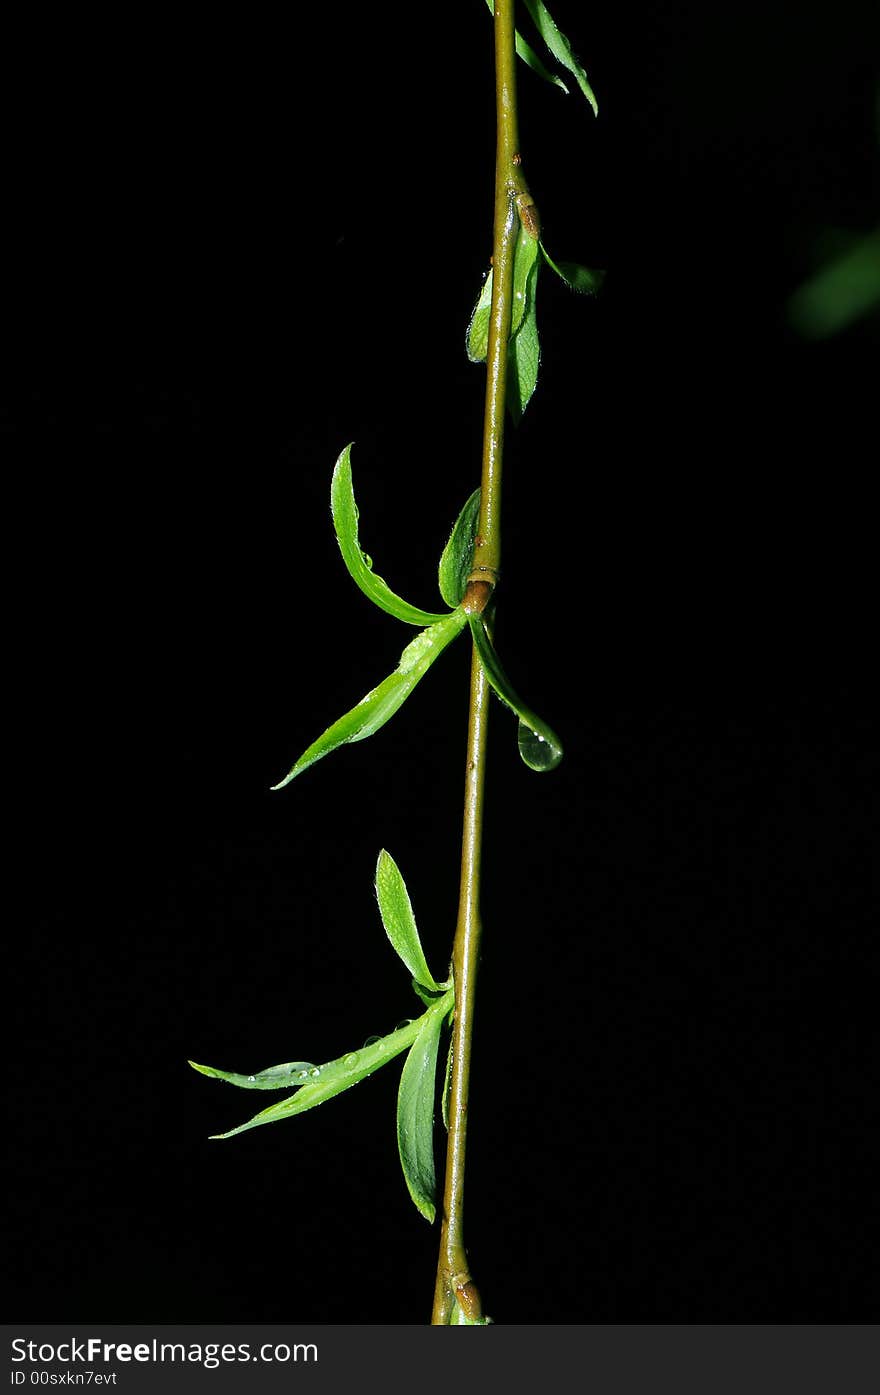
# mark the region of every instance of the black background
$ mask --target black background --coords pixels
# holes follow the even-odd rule
[[[271,795],[268,789],[319,731],[392,668],[411,632],[369,606],[343,570],[329,521],[329,474],[350,440],[364,545],[395,590],[432,610],[437,555],[479,471],[483,372],[465,360],[462,335],[490,253],[493,123],[489,16],[476,0],[453,13],[312,11],[190,21],[145,10],[112,24],[24,34],[9,44],[4,433],[11,764],[16,775],[6,938],[11,1197],[8,1318],[47,1321],[427,1321],[438,1237],[409,1203],[395,1152],[396,1065],[317,1112],[221,1143],[207,1140],[269,1102],[191,1073],[187,1057],[243,1072],[291,1058],[331,1059],[416,1010],[406,975],[384,939],[371,889],[377,850],[387,845],[406,875],[430,962],[446,967],[457,893],[468,652],[459,640],[389,727]],[[728,12],[682,1],[660,7],[556,7],[599,95],[600,117],[520,69],[522,152],[551,253],[609,269],[601,299],[577,300],[545,273],[539,291],[542,380],[507,454],[498,644],[514,683],[564,739],[566,760],[546,777],[521,766],[510,713],[493,708],[485,854],[485,937],[472,1090],[467,1229],[471,1261],[490,1313],[503,1322],[862,1322],[876,1314],[876,1086],[867,1067],[876,1010],[871,890],[876,328],[867,321],[824,343],[801,342],[786,323],[786,299],[844,234],[866,233],[878,216],[877,23],[870,5],[743,4]]]

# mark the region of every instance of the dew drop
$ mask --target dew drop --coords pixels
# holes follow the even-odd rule
[[[395,1031],[400,1031],[412,1024],[413,1019],[403,1019],[398,1022],[395,1028]]]
[[[350,1052],[344,1057],[344,1061],[343,1063],[346,1068],[351,1069],[357,1065],[358,1061],[358,1054],[355,1052]]]
[[[563,753],[561,745],[555,737],[547,729],[547,735],[541,735],[520,719],[518,731],[518,742],[520,754],[523,760],[531,769],[541,772],[554,769],[561,761]]]
[[[316,1066],[311,1068],[308,1074],[310,1078],[315,1079],[320,1076],[320,1068]]]
[[[249,1075],[248,1077],[248,1081],[252,1083],[255,1082],[256,1077],[254,1076],[256,1075]]]
[[[364,1047],[366,1048],[370,1047],[381,1040],[381,1037],[378,1035],[372,1035],[365,1040]]]

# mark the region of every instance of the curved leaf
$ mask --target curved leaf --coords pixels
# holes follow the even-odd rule
[[[189,1064],[196,1070],[204,1075],[223,1080],[241,1088],[256,1090],[265,1090],[298,1087],[317,1077],[320,1069],[310,1062],[297,1061],[267,1068],[255,1074],[247,1075],[225,1072],[190,1061]]]
[[[443,998],[419,1018],[357,1050],[317,1067],[318,1075],[291,1095],[259,1113],[243,1124],[224,1133],[210,1136],[216,1139],[229,1138],[255,1127],[306,1112],[358,1083],[413,1045],[423,1028],[428,1017],[435,1014],[441,1023],[445,1014],[450,1012],[454,1004],[454,991],[451,987]],[[200,1073],[233,1083],[245,1078],[189,1062]]]
[[[416,982],[430,990],[440,991],[441,987],[432,976],[426,962],[406,885],[397,865],[389,853],[383,849],[379,854],[375,878],[376,892],[381,916],[386,933],[391,944]]]
[[[334,469],[331,486],[331,510],[338,544],[347,568],[354,581],[366,596],[381,609],[407,623],[424,626],[432,624],[445,617],[411,605],[391,591],[383,579],[372,571],[372,562],[359,546],[358,525],[359,512],[354,498],[350,458],[351,444],[341,452]]]
[[[543,0],[525,0],[526,6],[541,36],[552,55],[563,67],[573,75],[581,91],[593,109],[594,115],[598,115],[598,105],[584,69],[574,55],[569,40],[557,27]]]
[[[479,487],[469,498],[458,517],[440,560],[438,573],[440,592],[445,602],[452,607],[458,607],[463,599],[473,563],[473,555],[478,526],[481,492]]]
[[[363,740],[375,733],[394,715],[439,655],[464,626],[467,617],[459,610],[449,614],[425,630],[404,649],[397,669],[364,697],[358,704],[329,727],[299,758],[284,778],[271,788],[276,791],[284,787],[311,765],[343,744]]]
[[[578,293],[585,294],[594,294],[600,289],[605,278],[605,271],[587,268],[579,264],[565,261],[556,262],[551,258],[541,242],[541,251],[544,259],[551,268],[565,283],[568,287]]]
[[[470,625],[474,640],[486,677],[496,693],[519,717],[518,745],[522,759],[532,769],[541,772],[555,768],[562,759],[563,748],[556,734],[518,697],[500,663],[482,617],[470,617]]]
[[[436,1188],[433,1135],[437,1056],[444,1013],[438,1008],[433,1008],[424,1015],[419,1033],[411,1048],[403,1067],[398,1094],[397,1127],[399,1153],[405,1180],[411,1197],[419,1212],[432,1223],[436,1213]]]

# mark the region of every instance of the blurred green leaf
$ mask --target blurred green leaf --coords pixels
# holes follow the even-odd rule
[[[397,1129],[399,1153],[405,1180],[411,1197],[419,1212],[433,1223],[436,1211],[436,1190],[433,1133],[437,1054],[444,1015],[442,1008],[434,1007],[423,1016],[419,1033],[411,1048],[403,1067],[398,1094]]]
[[[306,1112],[358,1083],[413,1045],[430,1016],[435,1015],[441,1023],[454,1006],[454,989],[450,989],[420,1017],[361,1048],[318,1067],[311,1067],[311,1079],[292,1095],[262,1111],[245,1123],[222,1134],[210,1136],[219,1139],[229,1138],[255,1127]],[[246,1082],[245,1088],[254,1088],[250,1078],[190,1062],[194,1069],[203,1074],[236,1085]]]
[[[594,294],[599,290],[605,278],[605,272],[600,270],[593,270],[576,263],[564,261],[556,262],[551,258],[542,241],[541,250],[544,259],[551,268],[565,283],[571,289],[582,294]]]
[[[488,681],[498,696],[519,718],[518,744],[522,759],[532,769],[542,772],[555,768],[563,758],[562,746],[557,736],[517,695],[501,665],[482,616],[472,616],[469,621],[476,647]]]
[[[450,1319],[449,1325],[494,1325],[493,1320],[489,1317],[485,1316],[474,1319],[467,1317],[457,1299],[455,1299]]]
[[[880,228],[855,243],[839,256],[821,268],[791,296],[788,304],[789,318],[792,325],[804,338],[823,339],[840,332],[856,321],[880,309]]]
[[[366,596],[381,609],[407,623],[423,626],[431,624],[444,617],[436,613],[427,612],[411,605],[391,591],[383,579],[372,571],[372,562],[359,546],[358,525],[359,513],[354,497],[350,459],[351,444],[341,452],[334,469],[331,486],[331,510],[338,544],[347,568],[354,581]]]
[[[550,72],[527,42],[522,37],[519,32],[515,30],[515,47],[518,57],[539,76],[546,81],[561,88],[563,92],[568,93],[568,89],[562,79]],[[494,16],[494,0],[487,0],[488,7]]]
[[[569,40],[559,29],[542,0],[525,0],[526,5],[541,36],[554,58],[568,71],[573,75],[580,89],[592,108],[594,115],[598,115],[598,105],[584,69],[573,53]]]
[[[404,649],[397,669],[364,697],[358,704],[329,727],[300,757],[282,780],[271,788],[276,791],[284,787],[311,765],[343,744],[362,740],[374,734],[394,715],[433,663],[464,626],[467,617],[458,609],[442,618],[419,635]]]
[[[381,917],[388,939],[416,982],[438,993],[442,988],[432,976],[426,962],[406,885],[397,865],[389,853],[383,849],[379,855],[375,877],[375,886]]]
[[[458,517],[440,560],[438,572],[440,592],[445,602],[452,607],[458,607],[463,599],[471,570],[478,525],[481,492],[479,487],[469,498]]]

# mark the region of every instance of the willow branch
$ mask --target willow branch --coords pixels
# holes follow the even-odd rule
[[[475,991],[481,933],[480,876],[489,689],[475,649],[472,658],[459,908],[453,951],[455,995],[447,1154],[440,1247],[432,1324],[449,1324],[456,1300],[468,1321],[482,1317],[481,1299],[469,1269],[464,1237],[464,1193],[468,1100],[473,1033]],[[500,507],[509,338],[512,314],[513,266],[524,185],[520,172],[516,104],[513,0],[494,0],[497,129],[493,251],[493,283],[488,342],[480,516],[472,570],[463,604],[465,609],[474,614],[484,610],[497,582],[501,552]]]

